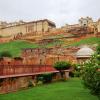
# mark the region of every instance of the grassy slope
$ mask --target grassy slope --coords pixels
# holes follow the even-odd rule
[[[83,85],[82,85],[80,80],[78,79],[72,79],[66,82],[52,83],[52,84],[40,86],[31,88],[31,89],[21,91],[14,93],[4,95],[0,95],[0,100],[15,100],[13,99],[18,100],[98,100],[98,98],[94,96],[89,93],[89,92],[90,91],[85,88],[83,88]]]
[[[26,48],[32,48],[39,47],[35,44],[29,43],[25,41],[14,41],[12,42],[0,44],[0,52],[4,51],[8,51],[15,57],[16,56],[20,56],[21,52],[21,49]]]
[[[62,41],[58,41],[54,43],[49,43],[45,46],[47,47],[51,47],[54,46],[58,44],[60,44],[66,47],[73,46],[79,46],[85,44],[91,45],[96,44],[100,41],[100,38],[95,37],[91,37],[91,38],[84,39],[77,42],[71,41],[70,42],[68,41],[67,43]],[[68,43],[69,43],[69,44],[68,45]],[[67,45],[66,46],[66,44],[67,44]]]
[[[24,48],[33,48],[40,47],[36,44],[34,44],[24,41],[20,41],[22,40],[18,41],[15,41],[7,43],[0,44],[0,52],[5,51],[9,51],[13,56],[14,57],[22,55],[21,54],[21,49]],[[71,46],[78,46],[84,44],[93,44],[97,43],[100,39],[100,38],[92,37],[94,38],[83,39],[85,40],[80,40],[79,42],[71,43],[68,45],[66,45],[66,47]],[[58,41],[57,42],[49,43],[46,45],[43,46],[47,47],[52,47],[58,44],[64,44],[64,42]]]
[[[91,37],[91,38],[84,39],[79,41],[79,42],[72,43],[68,46],[79,46],[85,44],[89,44],[90,45],[98,43],[100,40],[100,38],[95,37]]]

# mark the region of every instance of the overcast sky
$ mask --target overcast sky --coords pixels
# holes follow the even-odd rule
[[[78,23],[78,19],[81,17],[85,17],[88,16],[93,17],[94,20],[97,20],[100,16],[100,0],[0,0],[0,20],[12,22],[10,21],[16,21],[20,20],[31,21],[41,19],[45,19],[45,18],[49,19],[53,21],[59,26],[63,25],[67,23],[69,24]]]

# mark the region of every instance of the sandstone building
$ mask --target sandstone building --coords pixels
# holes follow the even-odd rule
[[[54,22],[53,24],[53,22],[46,19],[42,20],[41,20],[29,22],[25,22],[21,21],[12,23],[2,22],[0,22],[0,36],[16,36],[18,34],[22,34],[22,35],[26,34],[30,34],[30,33],[35,35],[39,33],[48,32],[53,28],[57,27],[56,26]]]
[[[80,27],[84,28],[88,28],[90,31],[91,32],[95,34],[96,33],[100,32],[100,20],[94,21],[91,17],[87,17],[85,18],[81,17],[78,22],[78,24],[74,24],[72,25],[66,24],[66,25],[62,27],[62,29],[68,32],[68,31],[74,29],[72,30],[79,29]]]

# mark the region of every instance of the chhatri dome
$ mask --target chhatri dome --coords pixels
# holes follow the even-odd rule
[[[76,56],[78,58],[87,58],[91,57],[94,53],[94,51],[90,48],[87,46],[83,46],[82,48],[77,51]]]

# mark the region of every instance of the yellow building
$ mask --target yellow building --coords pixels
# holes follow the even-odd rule
[[[52,30],[51,29],[56,27],[55,23],[53,23],[53,22],[46,19],[42,20],[41,20],[29,22],[23,22],[23,21],[12,23],[0,22],[0,36],[14,36],[18,34],[19,34],[19,33],[24,35],[25,34],[30,34],[30,33],[35,35],[39,33],[48,32],[50,31],[48,30]]]
[[[97,29],[99,33],[100,31],[100,18],[97,23]]]

